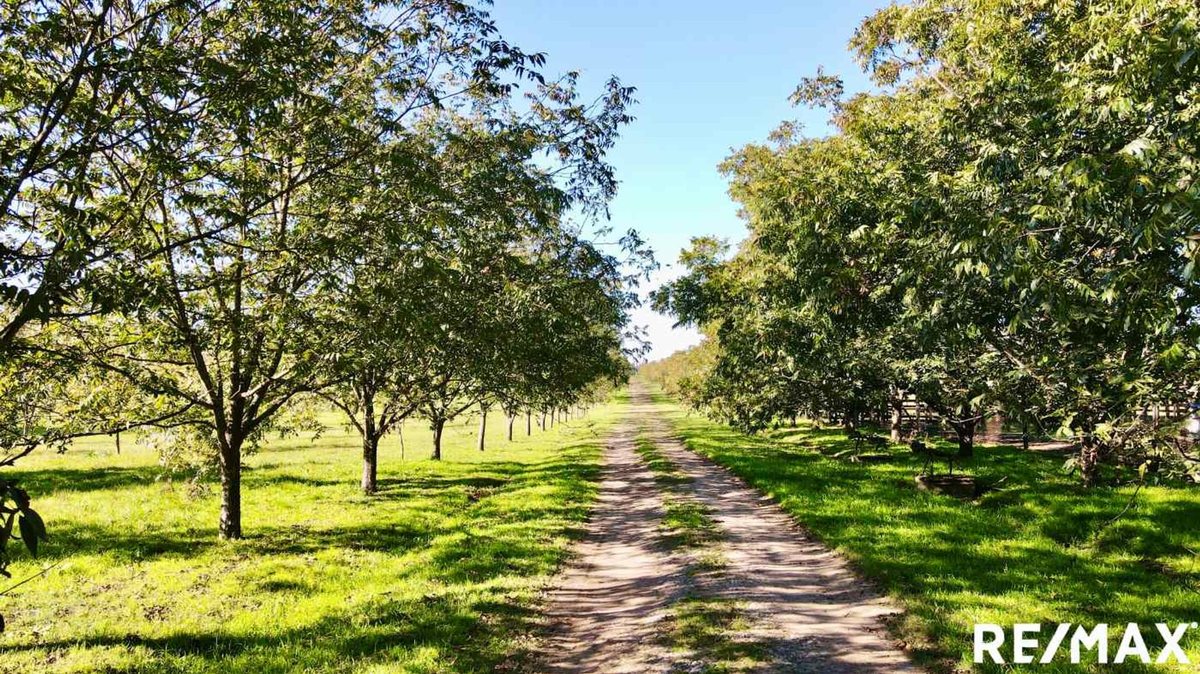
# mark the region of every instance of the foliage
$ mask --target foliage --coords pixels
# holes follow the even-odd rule
[[[1074,464],[1089,483],[1100,480],[1102,465],[1168,465],[1180,475],[1196,468],[1162,438],[1176,434],[1179,417],[1158,417],[1148,442],[1143,411],[1154,404],[1187,404],[1195,396],[1198,355],[1194,235],[1197,219],[1197,42],[1200,19],[1195,3],[1177,0],[1107,0],[1095,3],[928,0],[883,9],[863,22],[850,47],[882,90],[848,97],[837,79],[822,72],[801,84],[794,99],[830,108],[837,133],[827,138],[801,138],[792,124],[781,127],[769,145],[751,145],[735,153],[724,165],[752,235],[736,254],[714,266],[702,241],[688,256],[689,275],[658,292],[657,306],[714,333],[718,355],[699,401],[717,414],[752,429],[799,410],[833,413],[851,421],[901,389],[915,392],[954,426],[965,454],[971,450],[974,423],[997,410],[1064,433],[1081,444]]]
[[[700,344],[674,353],[664,358],[643,364],[638,369],[637,376],[655,384],[674,397],[691,403],[695,402],[691,397],[708,374],[715,358],[714,341],[705,338]]]
[[[46,527],[40,515],[31,507],[28,493],[13,482],[0,480],[0,575],[11,579],[11,574],[8,570],[12,560],[7,548],[11,541],[18,538],[33,556],[37,556],[39,542],[47,540]],[[0,617],[0,632],[4,627],[4,620]]]
[[[439,426],[465,408],[521,390],[527,404],[567,405],[598,380],[623,372],[628,311],[636,302],[620,265],[628,259],[652,264],[636,233],[622,238],[620,257],[600,252],[569,217],[602,218],[618,183],[604,156],[629,120],[634,91],[613,78],[593,101],[581,97],[574,72],[553,80],[541,71],[546,58],[509,44],[483,9],[455,0],[404,0],[392,3],[242,1],[224,4],[149,1],[124,3],[18,3],[6,10],[1,67],[13,86],[3,100],[3,315],[0,348],[5,388],[18,394],[0,438],[15,460],[37,446],[140,427],[156,428],[167,463],[218,469],[222,491],[221,537],[242,537],[241,465],[299,398],[322,391],[344,408],[364,437],[365,462],[386,433],[419,408]],[[557,340],[570,350],[521,351],[523,337]],[[364,489],[375,480],[364,465]],[[520,382],[501,381],[507,368]]]

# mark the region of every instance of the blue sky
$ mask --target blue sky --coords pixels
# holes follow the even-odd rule
[[[637,89],[636,121],[626,129],[611,158],[622,186],[612,206],[612,225],[620,232],[634,227],[648,240],[664,267],[651,286],[678,273],[674,265],[679,252],[694,235],[718,235],[737,243],[746,233],[716,165],[738,146],[763,140],[782,120],[799,120],[810,136],[827,132],[824,113],[791,107],[787,100],[801,78],[815,73],[819,65],[845,78],[849,91],[867,88],[867,81],[845,48],[860,20],[887,3],[882,0],[848,0],[841,2],[758,0],[739,2],[709,0],[496,0],[491,12],[507,39],[528,51],[546,52],[550,71],[582,70],[584,88],[596,91],[612,73]],[[695,331],[671,329],[671,320],[645,309],[637,313],[637,322],[648,326],[655,359],[699,341]]]

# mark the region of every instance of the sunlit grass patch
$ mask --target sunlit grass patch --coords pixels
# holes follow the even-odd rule
[[[687,651],[699,661],[690,671],[708,674],[728,674],[755,671],[768,659],[767,650],[763,644],[738,637],[750,627],[743,609],[737,602],[729,599],[708,597],[688,597],[673,605],[666,629],[665,639],[672,648]]]
[[[915,489],[913,479],[922,461],[895,448],[895,462],[859,465],[827,456],[848,442],[840,431],[809,428],[781,429],[752,437],[689,413],[658,396],[656,410],[668,416],[688,447],[724,465],[781,504],[805,528],[850,559],[857,569],[903,605],[907,613],[892,623],[896,634],[922,663],[939,668],[994,672],[1173,671],[1163,666],[1071,664],[1065,658],[1048,665],[972,665],[972,627],[976,622],[1111,624],[1140,623],[1152,652],[1162,645],[1153,624],[1193,622],[1200,616],[1200,545],[1200,490],[1152,485],[1143,489],[1134,506],[1115,523],[1104,526],[1126,507],[1134,487],[1086,489],[1062,470],[1062,459],[1007,447],[977,447],[977,456],[966,469],[988,481],[1007,476],[1003,489],[968,502]],[[1193,662],[1200,661],[1200,633],[1192,630],[1183,644]]]
[[[594,410],[589,416],[525,438],[523,424],[510,444],[503,424],[492,425],[484,453],[475,448],[475,426],[469,419],[447,431],[444,462],[428,461],[430,434],[423,424],[406,424],[403,455],[398,437],[389,437],[380,449],[380,493],[367,497],[358,490],[360,446],[332,415],[323,435],[277,438],[246,460],[243,500],[246,540],[222,544],[216,540],[217,501],[215,491],[195,497],[184,484],[161,480],[155,454],[125,437],[120,457],[111,445],[97,440],[64,455],[33,455],[15,471],[45,518],[52,537],[37,562],[24,558],[12,568],[17,579],[48,563],[60,563],[46,577],[24,586],[0,605],[9,625],[0,642],[0,672],[383,672],[462,673],[494,671],[522,648],[524,636],[535,622],[539,590],[563,558],[569,542],[580,533],[595,491],[601,444],[625,407],[617,403]]]

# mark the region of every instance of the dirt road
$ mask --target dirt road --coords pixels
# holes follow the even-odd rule
[[[671,434],[667,420],[658,415],[648,394],[635,386],[630,414],[608,445],[599,497],[585,537],[575,548],[574,562],[563,572],[547,600],[551,636],[544,645],[540,671],[588,674],[635,672],[698,672],[713,664],[686,649],[672,648],[664,632],[665,621],[680,598],[697,596],[735,602],[746,618],[732,639],[760,644],[766,657],[751,669],[765,672],[880,673],[917,671],[902,651],[890,641],[880,619],[896,610],[853,574],[842,559],[803,533],[783,510],[720,467],[685,449]],[[726,562],[719,576],[698,581],[688,570],[689,556],[671,550],[663,536],[664,489],[635,450],[637,434],[642,433],[689,479],[675,493],[704,507],[719,528],[719,539],[710,545]]]

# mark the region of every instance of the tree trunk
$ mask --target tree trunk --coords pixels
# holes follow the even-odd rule
[[[1088,486],[1093,486],[1098,482],[1100,461],[1100,444],[1092,433],[1084,434],[1080,447],[1079,464],[1084,483]]]
[[[235,436],[231,437],[227,436],[224,442],[220,443],[221,499],[219,526],[219,537],[226,540],[242,539],[241,512],[241,470],[240,453],[241,439]]]
[[[121,454],[121,435],[120,431],[115,433],[115,446],[116,454],[119,455]]]
[[[363,462],[361,482],[361,488],[365,494],[375,494],[377,487],[377,453],[380,434],[377,429],[374,411],[374,388],[364,386],[361,390],[363,401],[362,437],[363,449]]]
[[[486,433],[487,425],[488,409],[481,405],[481,412],[478,439],[478,450],[482,452],[485,450]]]
[[[1022,420],[1022,446],[1023,450],[1028,451],[1030,446],[1030,442],[1028,424],[1028,420],[1023,417]]]
[[[969,458],[973,456],[973,451],[975,431],[977,423],[974,419],[968,421],[952,422],[951,426],[955,430],[959,445],[958,458]]]
[[[361,488],[365,494],[374,494],[377,490],[377,461],[379,438],[377,434],[369,433],[363,435],[363,461],[361,483]]]
[[[445,419],[438,418],[431,422],[433,433],[433,451],[431,457],[434,460],[441,460],[442,456],[441,446],[442,444],[442,437],[445,423]]]
[[[507,438],[509,442],[513,442],[513,433],[514,425],[516,418],[516,412],[508,415],[507,423],[508,421],[507,430]]]
[[[532,414],[530,410],[526,410],[526,432],[527,436],[531,436],[532,432]]]
[[[901,439],[903,416],[903,400],[898,393],[893,393],[890,401],[891,407],[890,438],[892,443],[899,443]]]

